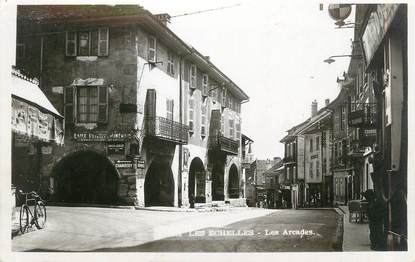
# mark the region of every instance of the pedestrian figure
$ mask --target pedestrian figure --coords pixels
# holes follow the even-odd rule
[[[385,245],[386,235],[384,229],[385,206],[382,200],[378,199],[375,193],[372,189],[369,189],[362,194],[368,202],[368,215],[370,234],[371,250],[385,250]]]

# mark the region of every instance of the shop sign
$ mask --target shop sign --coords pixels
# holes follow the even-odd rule
[[[115,167],[120,169],[127,168],[133,168],[133,162],[130,160],[119,160],[115,162]]]
[[[74,139],[75,140],[81,142],[99,142],[118,141],[126,141],[132,139],[133,136],[131,132],[121,131],[75,131],[73,135]]]
[[[369,18],[365,29],[362,38],[362,43],[364,51],[367,65],[368,63],[369,65],[374,55],[381,43],[385,35],[386,34],[400,4],[376,4],[376,10],[372,11]]]
[[[109,143],[107,146],[107,154],[111,155],[112,154],[124,154],[125,150],[125,143],[121,142],[117,143]]]
[[[41,149],[42,154],[45,155],[50,155],[52,152],[52,146],[42,146]]]

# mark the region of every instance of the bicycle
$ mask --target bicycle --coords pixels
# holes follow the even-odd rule
[[[22,190],[19,190],[19,193],[25,197],[25,202],[21,205],[20,210],[20,231],[23,235],[29,228],[31,228],[34,224],[38,230],[44,228],[46,221],[46,207],[44,202],[42,198],[34,191],[25,194]],[[29,202],[34,202],[33,214],[29,207]]]

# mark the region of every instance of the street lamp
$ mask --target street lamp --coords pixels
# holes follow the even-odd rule
[[[335,56],[330,56],[330,57],[322,61],[327,63],[330,64],[332,63],[335,62],[335,59],[332,58],[343,57],[348,57],[360,59],[363,57],[360,55],[333,55]]]

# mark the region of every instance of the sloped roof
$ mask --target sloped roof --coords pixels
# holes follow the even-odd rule
[[[275,164],[270,168],[263,173],[265,174],[271,174],[276,172],[279,171],[280,168],[283,167],[283,162],[282,160],[280,161]]]

